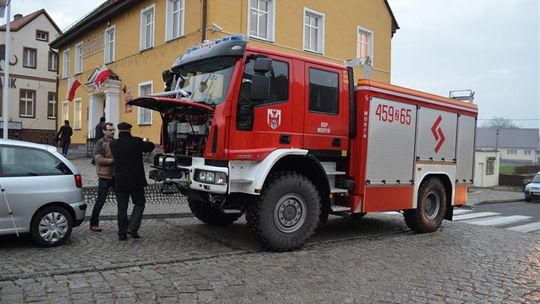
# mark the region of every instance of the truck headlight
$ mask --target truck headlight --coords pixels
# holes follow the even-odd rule
[[[226,185],[227,183],[227,174],[222,172],[209,171],[203,170],[196,170],[195,176],[195,180],[202,183],[216,184],[221,185]]]

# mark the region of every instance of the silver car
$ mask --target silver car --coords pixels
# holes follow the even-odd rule
[[[81,175],[75,166],[57,151],[56,147],[15,140],[2,140],[0,142],[0,235],[30,233],[34,241],[41,246],[54,246],[62,244],[69,238],[73,227],[78,226],[83,222],[87,206],[83,199]]]
[[[540,172],[538,172],[531,181],[531,182],[526,185],[524,193],[525,195],[525,199],[528,203],[534,199],[540,199]]]

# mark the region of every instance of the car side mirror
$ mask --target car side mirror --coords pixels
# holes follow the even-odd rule
[[[252,78],[252,82],[250,96],[252,101],[260,103],[260,102],[265,100],[268,99],[269,95],[270,83],[270,79],[267,77],[263,75],[253,75]]]

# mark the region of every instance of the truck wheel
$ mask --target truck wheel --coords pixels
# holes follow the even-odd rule
[[[72,231],[73,225],[73,219],[70,213],[64,208],[56,206],[48,206],[36,213],[33,219],[32,219],[30,232],[35,243],[41,246],[46,247],[58,246],[65,242],[69,237]]]
[[[419,233],[434,232],[439,228],[444,218],[447,204],[447,198],[443,184],[438,178],[430,178],[422,183],[418,192],[418,198],[417,209],[404,210],[404,218],[406,223],[409,228]]]
[[[216,208],[212,207],[211,204],[200,195],[196,194],[190,194],[188,197],[188,205],[191,211],[196,218],[205,223],[210,225],[217,226],[222,226],[231,224],[237,220],[242,214],[241,213],[235,214],[225,214]]]
[[[261,198],[249,206],[246,218],[249,227],[263,245],[272,250],[277,251],[288,251],[296,249],[305,244],[305,243],[313,233],[318,223],[320,211],[320,199],[319,194],[312,182],[305,177],[293,172],[283,172],[274,176],[263,191]]]

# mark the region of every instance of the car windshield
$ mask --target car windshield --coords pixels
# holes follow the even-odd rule
[[[179,73],[185,80],[181,81],[178,87],[189,93],[189,96],[182,98],[185,100],[213,105],[222,103],[227,95],[236,58],[228,57],[213,58],[199,62],[189,64],[175,68],[174,72]]]
[[[530,182],[535,183],[540,183],[540,174],[536,174],[532,181]]]

